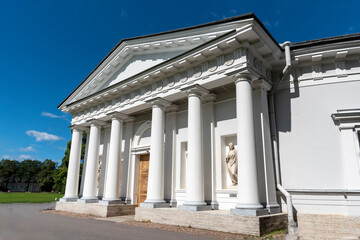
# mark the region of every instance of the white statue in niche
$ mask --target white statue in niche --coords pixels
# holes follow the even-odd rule
[[[231,141],[229,144],[229,151],[227,155],[225,160],[226,160],[227,171],[230,177],[233,186],[238,184],[238,176],[237,157],[237,151],[234,147],[234,145]]]
[[[98,162],[97,177],[97,188],[99,189],[100,184],[100,180],[101,170],[102,162],[100,161]]]

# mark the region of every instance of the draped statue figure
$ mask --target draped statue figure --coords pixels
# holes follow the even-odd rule
[[[100,180],[101,172],[102,162],[100,161],[98,162],[97,177],[97,188],[99,188],[100,184]]]
[[[232,185],[237,185],[238,181],[238,176],[237,157],[237,151],[234,147],[234,145],[231,141],[229,144],[229,151],[227,155],[225,160],[226,160],[227,171],[229,175],[232,182]]]

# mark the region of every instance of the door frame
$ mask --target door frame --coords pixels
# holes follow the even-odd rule
[[[147,162],[150,162],[150,154],[148,153],[146,154],[140,154],[139,157],[139,169],[138,184],[138,192],[137,203],[139,207],[140,205],[139,201],[140,197],[139,191],[140,189],[140,170],[141,156],[148,156],[148,158]],[[146,186],[146,190],[148,187],[149,186]]]
[[[132,149],[131,160],[129,168],[131,169],[129,178],[130,182],[130,188],[131,204],[133,205],[137,205],[138,197],[138,191],[139,177],[140,157],[142,155],[150,154],[150,146],[143,146],[145,147],[138,148],[134,148]]]

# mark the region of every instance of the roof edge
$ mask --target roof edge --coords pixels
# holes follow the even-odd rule
[[[251,13],[248,13],[232,17],[223,19],[202,24],[188,27],[171,30],[152,34],[139,36],[130,38],[126,38],[119,41],[101,61],[85,78],[59,105],[57,106],[58,110],[82,84],[93,74],[110,55],[120,46],[123,42],[133,40],[145,38],[157,36],[179,32],[204,27],[220,24],[247,19],[254,18],[255,20],[261,27],[271,39],[279,48],[282,52],[284,50],[283,49],[262,23],[253,12],[249,12]]]
[[[312,40],[299,42],[291,44],[291,49],[294,50],[303,48],[310,47],[318,46],[327,44],[338,43],[342,42],[351,41],[360,40],[360,33],[354,33],[356,34],[351,34],[343,35],[332,37],[323,38]]]

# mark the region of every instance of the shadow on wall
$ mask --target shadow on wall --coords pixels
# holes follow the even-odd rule
[[[286,78],[281,85],[281,89],[276,92],[274,102],[275,100],[276,123],[278,133],[279,132],[291,132],[291,99],[300,97],[299,90],[299,84],[297,76],[292,70],[291,72],[291,76]],[[290,79],[295,83],[292,84],[290,83]]]

